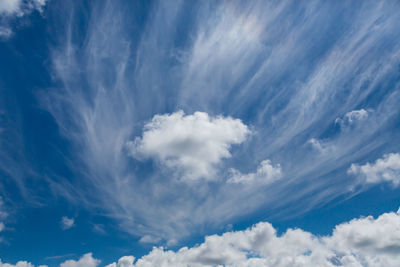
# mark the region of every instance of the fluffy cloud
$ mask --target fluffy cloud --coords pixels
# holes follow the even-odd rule
[[[390,267],[400,266],[400,209],[397,213],[393,212],[385,213],[375,219],[371,216],[354,219],[348,222],[337,225],[334,229],[332,235],[319,237],[300,229],[288,229],[283,235],[278,235],[276,230],[270,223],[261,222],[243,231],[228,232],[221,235],[207,236],[204,242],[191,248],[184,247],[176,251],[166,250],[162,247],[156,247],[148,254],[135,261],[135,256],[124,256],[116,262],[110,264],[105,267],[149,267],[153,266],[168,267],[193,267],[230,266],[234,267],[263,266],[267,267],[272,266],[276,267],[311,266],[332,267],[336,266],[353,267]],[[94,258],[90,252],[82,256],[78,261],[68,260],[60,264],[60,267],[97,267],[101,262]],[[0,261],[0,267],[35,267],[26,261],[21,261],[14,265],[7,264]]]
[[[213,178],[215,174],[215,165],[219,163],[223,158],[229,158],[231,155],[229,151],[231,145],[242,143],[250,132],[247,126],[243,124],[241,120],[228,117],[210,117],[207,113],[201,112],[196,112],[192,115],[185,115],[183,111],[179,111],[171,114],[155,115],[151,121],[145,125],[142,138],[138,138],[133,142],[128,142],[132,155],[137,158],[146,157],[156,158],[167,166],[180,172],[184,179]]]
[[[275,166],[272,165],[270,160],[265,160],[260,163],[255,173],[242,174],[242,173],[234,169],[231,170],[232,176],[228,179],[227,183],[253,184],[267,184],[273,182],[282,177],[282,170],[280,164],[278,164]]]
[[[92,253],[88,253],[84,255],[77,261],[73,260],[68,260],[60,264],[60,267],[97,267],[100,262],[100,260],[94,259],[92,255]]]
[[[61,223],[61,227],[64,231],[65,230],[72,228],[75,224],[75,222],[73,218],[69,218],[64,216],[63,218],[62,216]]]
[[[384,182],[389,182],[395,187],[399,186],[400,180],[400,153],[391,153],[385,155],[374,163],[367,163],[364,165],[352,164],[350,168],[348,169],[348,173],[358,176],[361,182],[374,184]]]
[[[135,257],[131,256],[124,256],[118,260],[118,263],[113,263],[106,266],[107,267],[132,267],[136,266],[134,264]]]
[[[161,247],[155,248],[148,254],[139,259],[134,263],[134,256],[121,258],[119,262],[107,266],[111,267],[122,266],[126,267],[169,266],[179,267],[190,266],[278,266],[361,266],[400,266],[400,217],[398,213],[390,212],[382,215],[375,219],[371,216],[350,221],[336,226],[331,236],[319,237],[300,229],[288,229],[283,235],[279,236],[273,226],[267,222],[257,224],[250,228],[243,231],[229,232],[222,235],[214,235],[206,237],[205,242],[192,248],[183,247],[176,252],[165,250]]]

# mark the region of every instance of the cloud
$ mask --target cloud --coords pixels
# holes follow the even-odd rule
[[[243,124],[241,120],[223,116],[211,117],[206,112],[196,112],[192,115],[185,115],[183,111],[179,111],[171,114],[155,115],[151,121],[144,126],[144,130],[141,138],[136,138],[134,142],[127,143],[133,156],[138,158],[143,157],[150,157],[158,159],[167,166],[173,169],[178,169],[182,174],[184,179],[192,180],[201,178],[216,179],[216,165],[224,158],[228,158],[232,155],[229,152],[231,145],[243,143],[250,132],[247,126]]]
[[[362,183],[373,184],[385,182],[391,183],[396,188],[400,183],[400,153],[389,153],[391,154],[386,154],[381,158],[376,160],[375,163],[367,163],[363,165],[352,164],[348,170],[349,174],[355,175],[359,178]]]
[[[77,261],[73,260],[68,260],[60,264],[60,267],[95,267],[99,265],[100,262],[101,261],[94,258],[93,259],[92,253],[88,253],[84,255]]]
[[[42,12],[42,9],[44,5],[45,5],[47,0],[2,0],[0,3],[0,15],[15,15],[20,17],[24,15],[29,13],[34,10],[39,10],[37,11]]]
[[[244,266],[287,267],[320,266],[332,267],[336,266],[353,267],[396,267],[400,265],[400,208],[397,213],[393,212],[384,213],[375,219],[371,216],[358,218],[338,225],[334,228],[331,235],[323,236],[316,236],[309,232],[299,229],[287,229],[284,233],[279,235],[274,227],[269,222],[260,222],[244,230],[227,232],[221,235],[206,236],[203,243],[190,247],[182,247],[176,251],[168,250],[162,247],[154,247],[151,252],[136,260],[134,256],[122,256],[118,261],[107,265],[106,267],[149,267],[153,266],[170,267],[185,267],[190,266],[199,267],[224,266]],[[91,253],[87,253],[78,260],[68,260],[60,264],[60,267],[95,267],[100,264],[100,260],[95,259]],[[15,265],[0,262],[0,267],[35,267],[30,263],[22,260]]]
[[[342,117],[344,118],[337,118],[334,123],[338,123],[341,127],[347,126],[345,125],[350,125],[358,121],[360,121],[366,119],[368,116],[368,111],[364,109],[359,109],[361,110],[354,110],[347,113]]]
[[[74,174],[67,178],[51,175],[53,191],[90,210],[102,210],[119,221],[122,229],[139,237],[152,236],[167,241],[239,221],[249,213],[262,210],[266,216],[292,217],[349,193],[346,189],[355,182],[346,176],[347,166],[383,147],[399,146],[386,129],[393,129],[400,98],[398,88],[392,86],[397,83],[399,59],[399,3],[364,1],[362,5],[350,4],[326,5],[316,1],[304,1],[299,6],[286,1],[264,3],[262,1],[198,3],[195,8],[186,9],[184,2],[166,3],[163,0],[154,4],[142,24],[136,25],[135,16],[127,11],[136,12],[129,1],[97,1],[87,14],[73,1],[66,8],[71,16],[53,16],[61,19],[53,25],[65,25],[65,35],[60,37],[58,27],[48,32],[57,34],[53,39],[61,41],[51,48],[54,77],[59,87],[50,89],[40,97],[44,107],[51,113],[59,129],[71,146],[65,161]],[[170,121],[173,114],[181,121],[199,110],[209,114],[209,123],[216,118],[211,113],[241,119],[257,131],[251,139],[239,146],[225,147],[224,154],[215,154],[216,158],[201,158],[197,166],[189,161],[200,158],[178,148],[161,136],[161,144],[166,146],[158,152],[148,142],[142,128],[145,122],[153,123],[154,115],[181,109],[188,115],[179,116],[176,113],[162,115],[165,123]],[[267,187],[246,187],[246,190],[216,177],[227,177],[230,169],[247,170],[255,162],[271,159],[284,165],[285,178]],[[355,123],[348,131],[340,131],[335,138],[331,138],[333,121],[350,111],[373,108],[374,113],[368,114],[368,123]],[[127,155],[126,144],[136,136],[141,136],[130,145],[135,158],[151,158],[169,168],[149,168],[148,162],[133,160]],[[196,188],[171,178],[171,171],[191,179],[214,172],[216,175],[197,180]],[[310,146],[303,145],[314,136],[322,148],[335,147],[327,153],[310,153]],[[88,19],[87,25],[81,32],[72,30],[82,24],[79,14]],[[187,138],[190,145],[194,145],[193,138]],[[209,151],[206,145],[200,151]]]
[[[235,169],[231,169],[231,177],[226,181],[229,183],[249,184],[254,184],[258,185],[267,184],[271,183],[281,178],[282,178],[282,170],[280,164],[272,165],[270,160],[265,160],[260,163],[255,173],[242,174],[242,173]]]
[[[22,2],[22,0],[4,0],[0,2],[0,14],[2,13],[9,14],[16,13],[19,9]]]
[[[75,222],[73,218],[69,218],[65,216],[63,218],[62,216],[61,223],[61,227],[63,230],[67,230],[75,226]]]
[[[118,264],[114,263],[107,266],[141,267],[154,266],[172,267],[197,266],[274,266],[278,267],[307,266],[355,266],[394,267],[400,265],[400,217],[398,213],[391,212],[383,214],[375,219],[370,216],[364,218],[354,219],[348,222],[337,225],[334,229],[332,235],[326,236],[316,236],[300,229],[288,229],[283,235],[278,235],[276,230],[271,224],[264,222],[259,223],[243,231],[228,232],[221,235],[207,236],[204,242],[192,248],[184,247],[175,252],[161,247],[156,247],[148,254],[134,262],[134,256],[121,258]]]
[[[118,261],[118,263],[113,263],[106,266],[107,267],[132,267],[136,266],[134,264],[135,257],[131,256],[123,256],[125,257],[121,257]]]
[[[13,34],[12,25],[12,20],[20,18],[31,13],[36,10],[41,13],[43,12],[43,8],[46,4],[47,0],[0,0],[0,39],[6,39],[10,38]]]

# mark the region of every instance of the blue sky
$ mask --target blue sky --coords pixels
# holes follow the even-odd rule
[[[0,0],[0,266],[119,266],[398,266],[400,262],[400,216],[397,212],[400,205],[400,5],[395,1],[119,1]]]

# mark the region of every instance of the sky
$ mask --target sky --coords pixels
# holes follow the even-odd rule
[[[95,1],[27,0],[0,0],[0,267],[53,267],[242,266],[400,266],[400,3],[396,1],[222,1],[162,1],[106,0]]]

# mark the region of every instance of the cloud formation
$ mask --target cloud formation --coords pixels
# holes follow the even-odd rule
[[[229,151],[232,145],[243,143],[250,132],[247,126],[243,124],[241,120],[223,116],[211,117],[206,112],[196,112],[191,115],[185,115],[183,111],[179,111],[171,114],[155,115],[150,122],[146,124],[141,138],[136,138],[134,142],[127,143],[131,150],[132,155],[136,157],[152,157],[158,159],[167,166],[173,169],[175,168],[182,172],[183,179],[193,180],[201,178],[212,179],[216,179],[216,165],[224,158],[229,158],[231,155]]]
[[[307,266],[346,266],[394,267],[400,264],[400,213],[389,212],[383,214],[375,219],[370,216],[349,221],[336,226],[331,235],[319,237],[300,229],[288,229],[283,235],[278,235],[276,230],[270,223],[259,223],[243,231],[229,232],[222,235],[207,236],[204,242],[192,248],[183,247],[176,252],[163,249],[162,247],[154,248],[149,254],[144,256],[133,263],[134,257],[124,258],[120,261],[109,266],[139,267],[156,266],[170,267],[199,266],[274,266],[278,267]]]
[[[100,262],[101,261],[94,258],[93,259],[92,253],[88,253],[84,255],[78,260],[68,260],[60,264],[60,267],[95,267],[99,265]]]
[[[184,3],[167,4],[162,1],[154,5],[140,25],[127,10],[134,10],[127,1],[94,2],[88,14],[73,2],[68,6],[71,16],[58,22],[65,26],[65,36],[52,51],[53,74],[59,85],[40,96],[44,107],[51,113],[62,134],[70,144],[71,152],[65,161],[74,173],[71,177],[52,176],[51,189],[72,202],[94,210],[101,209],[120,222],[121,229],[147,240],[177,240],[201,229],[235,223],[251,212],[263,211],[264,216],[294,216],[347,194],[359,194],[347,189],[357,182],[345,174],[351,163],[384,147],[399,147],[393,138],[388,138],[386,129],[394,129],[393,118],[399,115],[398,105],[400,94],[396,85],[399,59],[398,3],[367,1],[357,7],[344,4],[333,5],[310,1],[295,5],[289,2],[271,2],[266,4],[261,1],[198,3],[189,13]],[[230,169],[243,170],[268,158],[275,169],[280,163],[286,177],[268,186],[241,187],[225,181],[231,176]],[[220,121],[230,118],[241,118],[240,134],[229,132],[229,139],[207,137],[217,129],[214,114],[224,114]],[[367,118],[342,131],[337,131],[335,123],[336,118],[354,121],[363,114],[362,109],[368,112]],[[136,159],[150,158],[162,164],[155,166],[129,157],[126,148],[130,140],[128,147]],[[171,179],[171,173],[186,180],[196,179],[197,187]],[[265,171],[261,167],[260,172],[236,173],[238,177],[255,178]],[[245,142],[245,125],[251,125],[255,134]],[[86,18],[88,27],[80,31],[72,30],[81,25],[79,14]],[[194,132],[195,125],[210,125],[209,132]],[[174,126],[184,125],[189,131],[178,131]],[[199,110],[209,115],[202,117],[193,113]],[[310,153],[310,147],[314,147],[320,153]],[[151,129],[141,129],[146,122]],[[182,113],[166,113],[182,109]]]
[[[231,169],[231,177],[226,181],[229,183],[245,184],[249,185],[253,184],[260,185],[268,184],[274,182],[282,177],[282,170],[280,164],[273,166],[270,160],[265,160],[260,163],[255,173],[242,174],[239,170]]]
[[[136,260],[134,256],[124,256],[116,262],[107,265],[106,267],[150,267],[154,266],[167,267],[206,267],[217,266],[248,267],[252,266],[257,267],[294,267],[312,266],[331,267],[337,266],[350,267],[396,267],[400,265],[400,212],[392,212],[385,213],[376,218],[371,216],[358,218],[338,225],[334,228],[331,235],[323,236],[317,236],[300,229],[289,229],[284,233],[279,235],[274,227],[269,222],[260,222],[247,229],[240,231],[227,232],[221,235],[206,236],[204,242],[193,247],[183,247],[176,251],[167,250],[162,247],[154,247],[151,252]],[[60,264],[60,267],[96,267],[101,263],[89,253],[84,255],[78,260],[68,260]],[[34,267],[29,262],[20,262],[15,265],[0,263],[0,267]]]
[[[349,174],[355,175],[359,178],[361,183],[374,184],[385,182],[390,183],[396,188],[400,183],[400,153],[391,153],[383,155],[383,157],[376,160],[375,163],[367,163],[363,165],[352,164],[348,170]]]
[[[360,121],[366,119],[368,116],[368,111],[364,109],[359,109],[361,110],[354,110],[347,113],[342,117],[344,118],[337,118],[334,123],[338,123],[341,127],[348,125],[350,125],[358,121]]]
[[[69,218],[65,216],[63,216],[61,220],[61,227],[63,230],[67,230],[75,226],[75,220],[73,218]]]
[[[0,39],[7,39],[13,35],[12,24],[11,22],[15,19],[21,18],[26,15],[28,15],[34,11],[43,12],[43,8],[46,4],[47,0],[0,0]]]
[[[19,16],[19,17],[31,12],[31,11],[36,9],[37,10],[41,12],[43,7],[46,3],[47,0],[2,0],[0,3],[0,15],[9,15],[7,16],[14,15]]]

